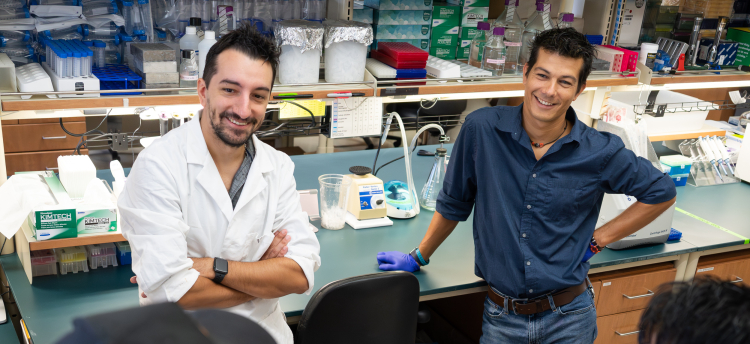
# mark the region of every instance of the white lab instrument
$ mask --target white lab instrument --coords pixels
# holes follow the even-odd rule
[[[406,183],[398,180],[393,180],[384,184],[388,217],[394,218],[405,219],[414,217],[416,215],[416,211],[413,206],[412,197],[410,192]]]
[[[715,141],[713,140],[707,135],[705,138],[702,138],[713,152],[717,160],[717,165],[719,165],[724,173],[724,175],[728,176],[727,169],[724,167],[727,165],[723,160],[721,155],[721,151]]]
[[[741,146],[737,159],[737,163],[735,167],[735,172],[736,176],[745,181],[750,183],[750,144],[746,143]]]
[[[703,137],[699,137],[698,140],[699,143],[701,148],[705,154],[708,158],[709,162],[721,180],[723,180],[723,178],[719,171],[717,166],[716,159],[713,152],[708,145]]]
[[[354,229],[389,226],[394,223],[387,216],[387,212],[384,186],[382,180],[376,177],[371,174],[372,170],[368,167],[362,166],[354,166],[349,169],[352,174],[347,176],[353,182],[349,188],[347,199],[346,216],[346,222]]]
[[[348,202],[349,191],[352,181],[348,176],[337,174],[325,174],[318,178],[320,184],[321,214],[321,227],[332,230],[338,230],[343,228],[346,221],[346,210]]]
[[[662,243],[666,242],[670,234],[675,205],[674,204],[653,221],[638,231],[614,243],[607,245],[608,248],[615,249],[622,249],[641,245]],[[605,194],[602,203],[600,210],[599,217],[596,224],[597,229],[613,219],[620,214],[637,201],[636,197],[620,194]],[[597,125],[597,130],[605,132],[609,132],[620,136],[624,144],[627,149],[633,150],[630,137],[637,134],[633,132],[636,128],[630,126],[630,132],[623,127],[618,125],[600,121]],[[646,155],[641,157],[648,159],[657,169],[662,170],[661,165],[649,140],[645,151]]]
[[[718,151],[722,158],[725,165],[729,168],[730,172],[731,172],[733,176],[735,173],[734,169],[732,167],[731,161],[727,148],[721,140],[715,135],[713,137],[708,140],[713,141],[714,145],[715,144]]]
[[[181,128],[163,137],[139,154],[138,161],[131,170],[125,187],[117,203],[122,221],[122,233],[131,244],[133,261],[132,270],[138,277],[139,295],[143,292],[149,297],[140,299],[141,305],[178,301],[199,277],[199,272],[191,268],[193,262],[187,257],[221,257],[231,261],[248,262],[258,261],[273,241],[275,231],[286,229],[291,238],[286,256],[298,263],[308,280],[308,286],[314,287],[314,272],[320,265],[320,246],[313,232],[309,231],[307,218],[303,217],[293,175],[294,165],[289,157],[259,140],[256,136],[252,137],[256,153],[253,165],[237,204],[233,207],[206,145],[199,121],[190,121]],[[293,343],[293,334],[286,323],[278,298],[255,299],[226,310],[261,323],[271,334],[278,343],[289,344]]]

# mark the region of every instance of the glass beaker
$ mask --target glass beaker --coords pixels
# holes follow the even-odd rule
[[[423,188],[419,198],[419,202],[421,207],[428,210],[434,211],[436,206],[436,202],[438,195],[441,190],[447,166],[447,149],[443,148],[436,148],[435,160],[426,183]]]
[[[349,188],[352,182],[351,178],[338,174],[326,174],[319,177],[320,189],[321,224],[324,229],[337,230],[344,228],[347,210],[346,210]]]

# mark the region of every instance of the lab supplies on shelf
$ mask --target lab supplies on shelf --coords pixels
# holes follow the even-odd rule
[[[54,251],[50,249],[44,250],[30,251],[31,263],[31,269],[33,277],[48,275],[57,275],[57,260]]]
[[[91,269],[96,269],[100,267],[105,268],[109,266],[118,266],[116,257],[116,253],[115,244],[111,243],[105,243],[101,244],[85,245],[86,255]]]
[[[86,249],[82,246],[76,246],[72,247],[60,248],[55,249],[56,256],[59,266],[60,274],[63,275],[67,274],[68,272],[77,273],[81,271],[84,272],[89,272],[89,268],[87,262],[87,256]]]
[[[130,247],[129,242],[116,242],[115,244],[117,260],[120,265],[128,265],[132,264],[131,248]]]
[[[372,44],[373,38],[373,31],[371,25],[357,22],[342,20],[330,20],[324,22],[325,34],[324,33],[325,75],[325,80],[330,83],[341,82],[355,82],[364,80],[365,72],[365,66],[367,55],[367,47]]]
[[[281,48],[281,54],[279,58],[278,76],[280,84],[303,84],[318,83],[319,79],[319,73],[320,59],[322,51],[324,28],[322,24],[313,21],[297,20],[284,20],[276,25],[275,30],[275,38],[277,46]]]

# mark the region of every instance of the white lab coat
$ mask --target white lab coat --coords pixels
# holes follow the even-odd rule
[[[237,205],[233,210],[230,198],[206,145],[198,120],[194,120],[170,132],[140,153],[128,177],[126,185],[118,201],[123,235],[130,242],[133,262],[132,269],[138,277],[139,293],[144,292],[148,298],[140,298],[140,305],[162,302],[176,302],[191,288],[199,276],[189,258],[218,257],[234,261],[251,262],[258,261],[271,244],[276,230],[287,229],[291,239],[286,256],[299,264],[308,280],[308,295],[312,290],[315,272],[321,264],[319,243],[315,235],[308,227],[308,221],[302,212],[293,174],[294,164],[288,156],[263,143],[253,135],[256,154]],[[257,299],[227,310],[254,320],[270,332],[279,344],[293,344],[292,334],[287,325],[277,299]]]

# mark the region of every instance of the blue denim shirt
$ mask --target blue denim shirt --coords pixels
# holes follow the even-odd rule
[[[443,186],[438,198],[436,210],[449,220],[465,221],[475,207],[473,230],[475,246],[475,273],[500,292],[514,298],[528,298],[582,283],[589,271],[589,263],[581,261],[593,235],[604,193],[627,194],[646,204],[656,204],[671,200],[676,194],[675,186],[670,177],[657,169],[646,159],[638,157],[626,148],[619,136],[594,130],[578,120],[572,106],[566,113],[567,120],[573,124],[571,132],[554,143],[540,160],[536,160],[529,137],[522,126],[522,105],[515,107],[498,106],[480,109],[468,115],[453,148]]]

